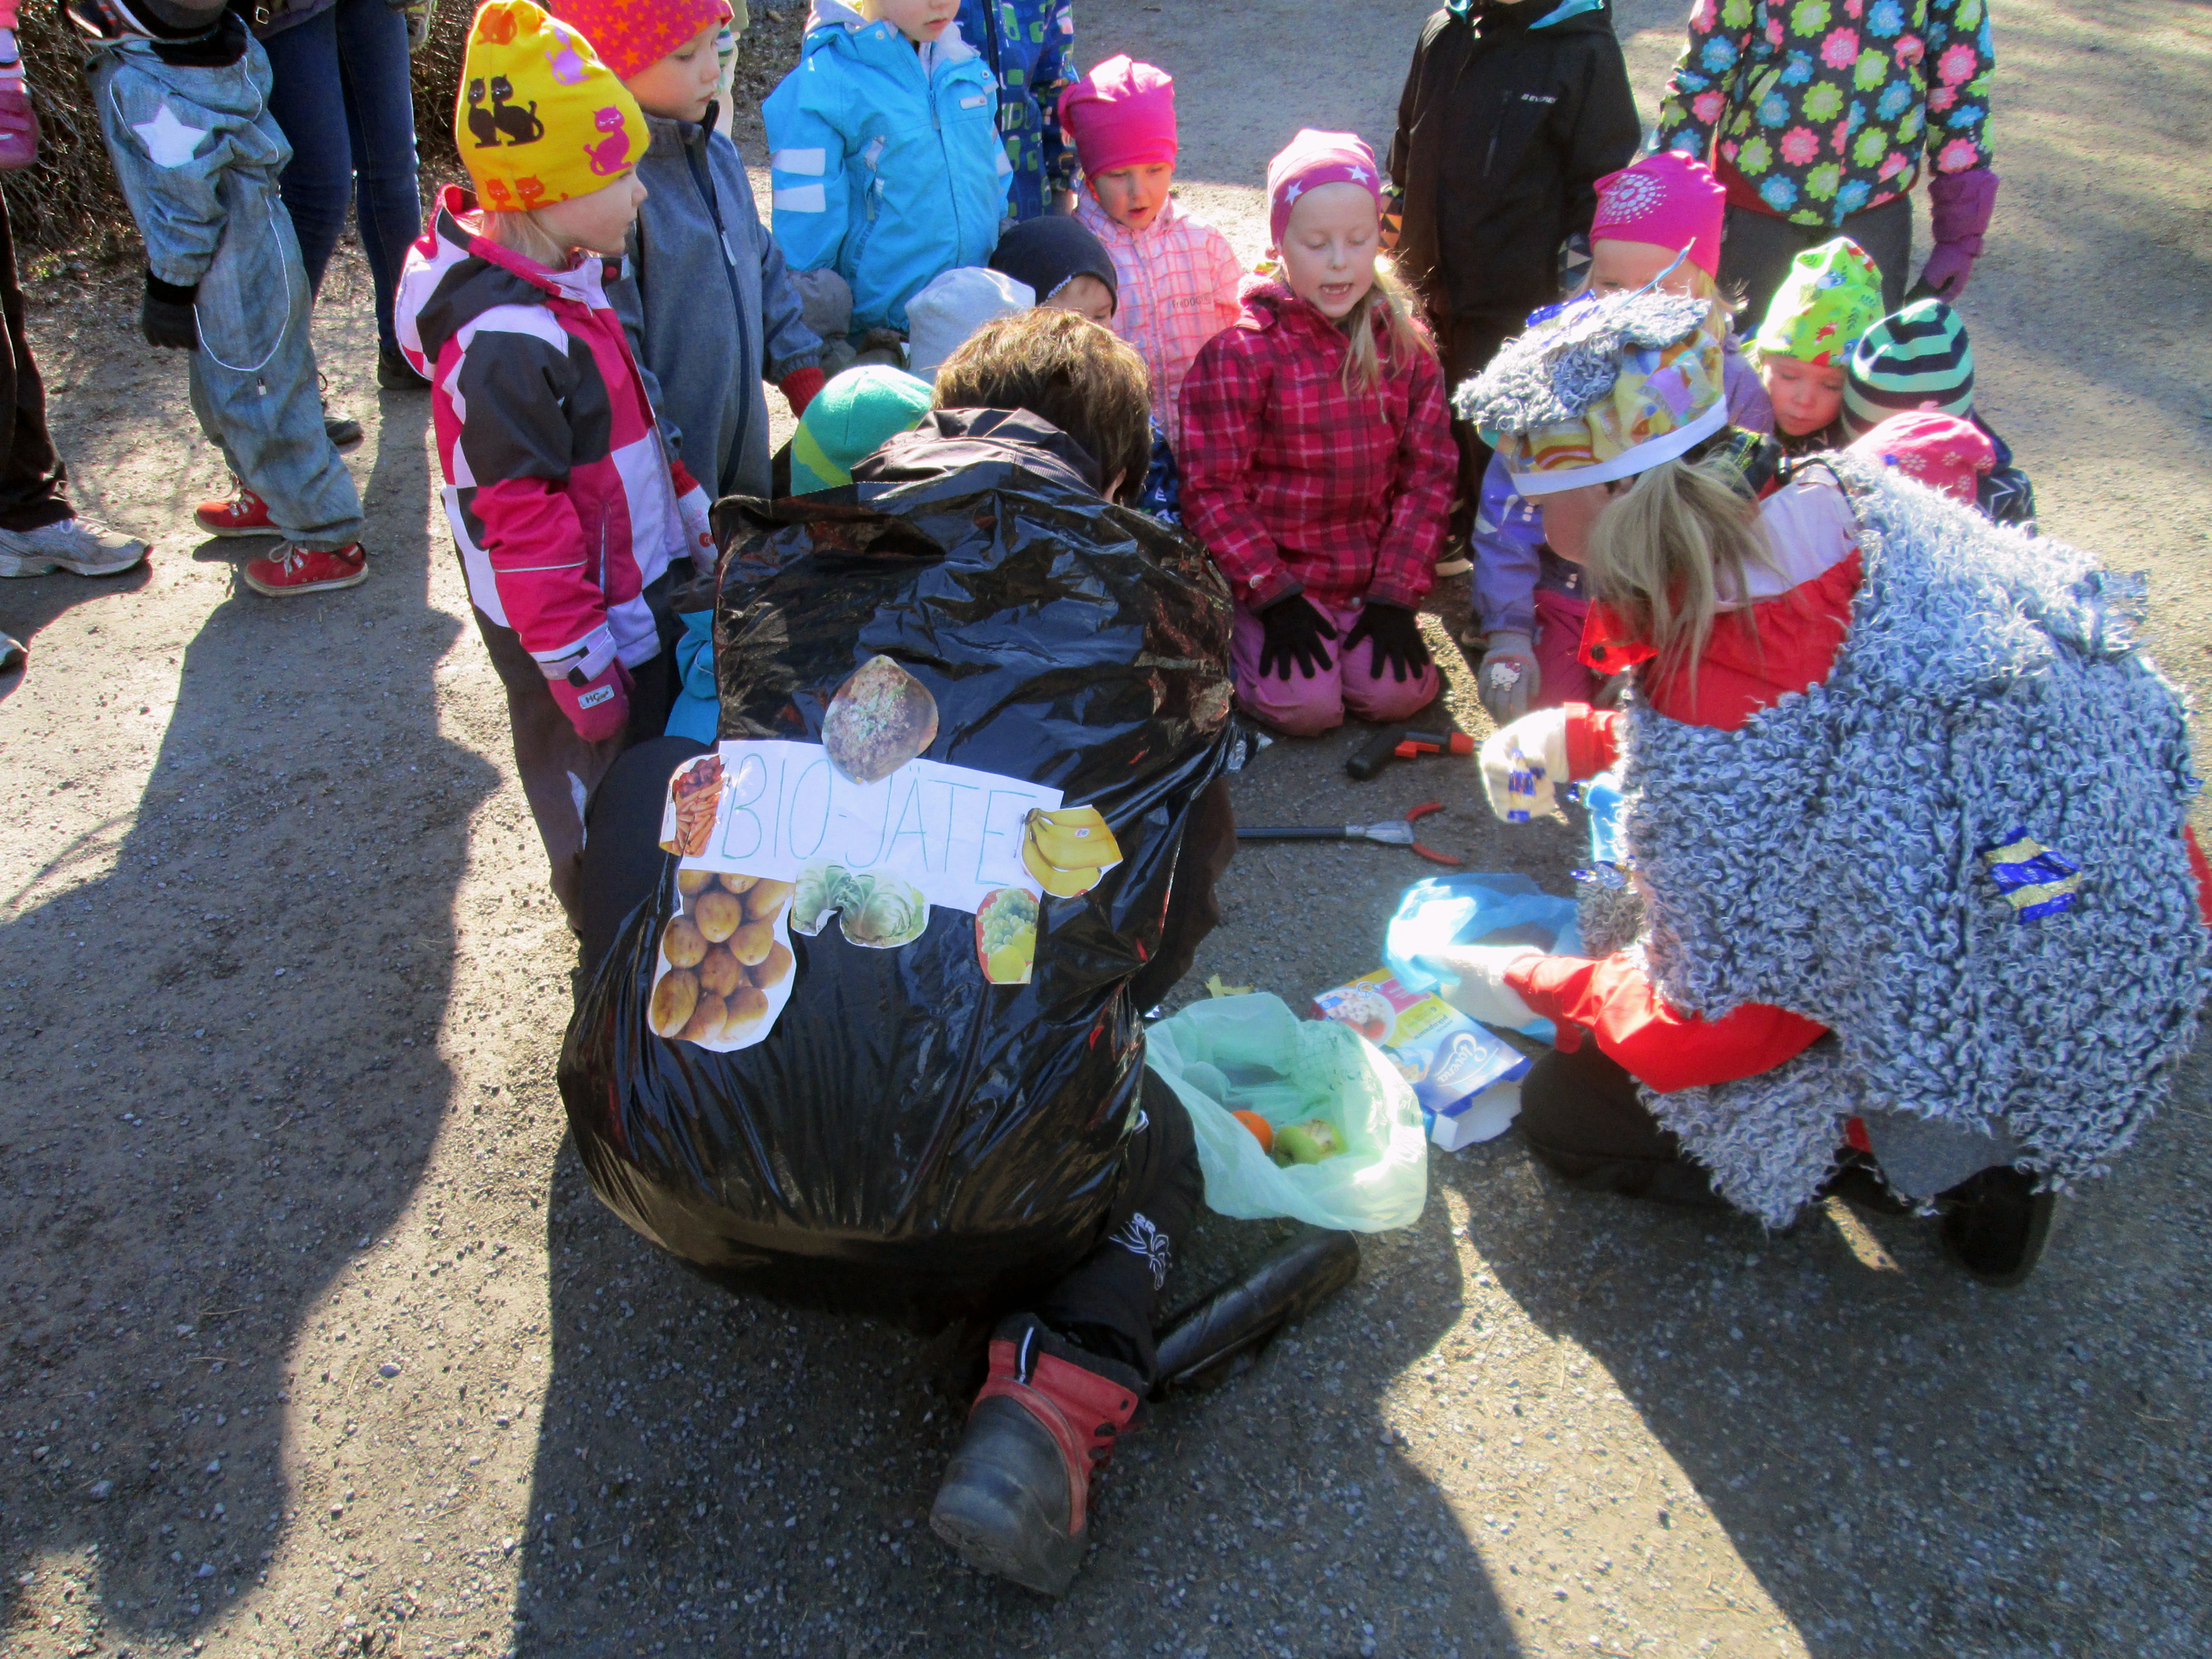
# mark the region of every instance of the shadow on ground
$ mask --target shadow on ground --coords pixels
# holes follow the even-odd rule
[[[313,1411],[328,1378],[292,1375],[287,1356],[331,1276],[402,1211],[428,1158],[450,1080],[434,1044],[450,983],[450,902],[465,863],[470,813],[496,781],[478,757],[441,738],[432,671],[456,627],[427,604],[422,408],[388,422],[366,487],[378,556],[372,583],[349,593],[274,604],[239,587],[182,648],[176,703],[137,808],[63,847],[9,902],[0,924],[1,1000],[11,1029],[0,1079],[0,1267],[8,1322],[0,1356],[0,1570],[61,1565],[104,1596],[111,1639],[208,1628],[252,1585],[294,1509],[282,1443],[286,1409]],[[367,629],[389,641],[368,672],[334,669],[333,641]],[[68,602],[91,586],[58,576],[10,590],[17,611]],[[193,1232],[210,1245],[188,1256],[172,1240]],[[59,724],[43,738],[66,750],[70,732]]]
[[[1431,1169],[1467,1201],[1469,1236],[1502,1289],[1540,1329],[1597,1362],[1674,1462],[1629,1519],[1635,1571],[1667,1586],[1675,1606],[1695,1605],[1726,1651],[1771,1629],[1772,1613],[1742,1579],[1717,1573],[1683,1528],[1706,1512],[1757,1587],[1815,1656],[2188,1651],[2200,1560],[2174,1530],[2165,1547],[2143,1547],[2142,1510],[2184,1515],[2202,1496],[2186,1490],[2195,1337],[2145,1315],[2185,1286],[2159,1263],[2158,1236],[2204,1206],[2197,1188],[2205,1161],[2186,1130],[2168,1117],[2115,1175],[2068,1201],[2045,1267],[2020,1289],[1979,1288],[1942,1256],[1932,1220],[1869,1216],[1832,1199],[1778,1235],[1734,1212],[1686,1211],[1568,1190],[1529,1161],[1514,1138]],[[2202,1100],[2202,1064],[2179,1097]]]

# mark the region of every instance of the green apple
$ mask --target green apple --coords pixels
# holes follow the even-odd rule
[[[1315,1164],[1342,1153],[1346,1149],[1341,1134],[1335,1126],[1326,1119],[1315,1118],[1300,1124],[1286,1126],[1276,1130],[1273,1155],[1278,1164]]]

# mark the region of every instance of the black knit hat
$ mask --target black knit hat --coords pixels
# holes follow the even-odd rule
[[[988,262],[991,268],[1031,287],[1042,304],[1077,276],[1090,276],[1104,284],[1113,302],[1118,306],[1118,283],[1110,255],[1095,235],[1072,216],[1048,214],[1018,224],[1005,233]]]

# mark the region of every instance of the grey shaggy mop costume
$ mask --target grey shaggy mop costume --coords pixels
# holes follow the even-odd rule
[[[1774,1225],[1784,1225],[1829,1174],[1850,1115],[1948,1156],[1979,1147],[2026,1167],[2058,1187],[2099,1172],[2131,1140],[2191,1044],[2212,963],[2181,830],[2195,792],[2183,702],[2135,647],[2112,602],[2118,586],[2086,552],[1996,526],[1917,483],[1832,455],[1859,520],[1864,576],[1844,642],[1826,681],[1759,712],[1733,733],[1668,720],[1632,697],[1623,732],[1624,836],[1650,896],[1642,951],[1655,986],[1673,1006],[1711,1018],[1750,1002],[1784,1007],[1826,1025],[1830,1034],[1793,1060],[1752,1079],[1644,1097],[1729,1200]],[[1705,308],[1660,293],[1586,304],[1565,327],[1522,336],[1454,401],[1492,434],[1572,419],[1612,385],[1624,349],[1680,340]],[[2019,830],[2081,864],[2082,888],[2073,908],[2023,922],[1979,854]]]
[[[1625,839],[1650,893],[1644,955],[1656,987],[1674,1006],[1711,1018],[1751,1001],[1782,1006],[1829,1026],[1831,1036],[1782,1067],[1735,1082],[1646,1097],[1727,1197],[1774,1224],[1783,1224],[1830,1171],[1846,1116],[1890,1112],[2011,1139],[2016,1162],[2060,1186],[2095,1173],[2130,1141],[2191,1044],[2212,963],[2181,833],[2195,792],[2183,702],[2137,650],[2108,605],[2107,578],[2087,553],[1997,527],[1925,488],[1841,456],[1825,458],[1853,496],[1865,574],[1845,641],[1827,680],[1757,714],[1735,733],[1674,721],[1634,703],[1625,723]],[[2075,908],[2023,922],[1979,854],[2019,830],[2081,863],[2081,892]]]

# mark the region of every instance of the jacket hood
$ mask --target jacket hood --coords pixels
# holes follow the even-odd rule
[[[1529,30],[1556,29],[1562,33],[1613,31],[1610,0],[1518,0],[1518,3],[1504,3],[1498,0],[1446,0],[1445,9],[1462,22],[1476,21],[1506,27],[1519,27]]]
[[[1097,463],[1079,443],[1043,418],[1025,410],[939,409],[929,411],[917,428],[896,436],[851,468],[854,483],[901,483],[939,478],[964,468],[993,463],[1006,463],[1057,485],[1097,498],[1103,489]]]
[[[473,193],[451,184],[441,190],[428,234],[410,248],[394,307],[395,329],[403,349],[418,371],[430,377],[443,344],[482,313],[503,304],[541,304],[549,299],[566,300],[595,307],[603,305],[607,262],[588,257],[563,270],[551,270],[470,231],[461,219],[477,207]]]
[[[865,46],[860,36],[872,27],[872,21],[843,0],[812,0],[802,41],[802,59],[822,49],[856,53]],[[927,66],[927,72],[977,55],[972,46],[966,42],[957,18],[933,45],[934,54]],[[895,36],[898,32],[887,23],[882,26]],[[902,49],[911,45],[902,39],[898,43]]]

